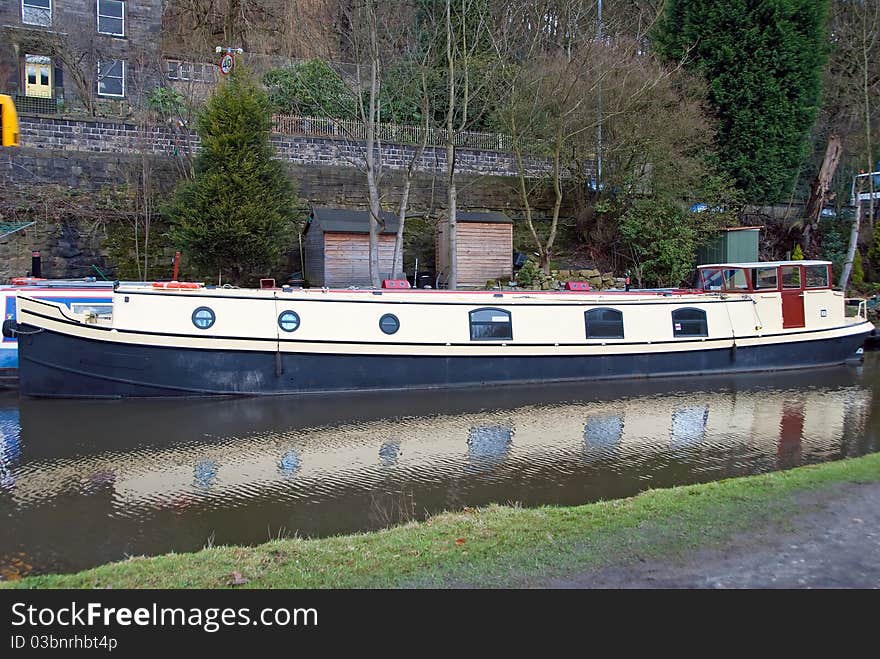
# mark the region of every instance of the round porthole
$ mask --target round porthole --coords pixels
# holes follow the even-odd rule
[[[391,335],[395,333],[399,330],[400,324],[398,318],[392,314],[385,314],[380,318],[379,325],[382,332],[388,335]]]
[[[300,325],[300,319],[297,313],[293,311],[288,310],[281,313],[278,318],[279,327],[286,332],[292,332],[298,329]]]
[[[192,313],[192,323],[198,328],[204,330],[209,329],[215,322],[216,318],[214,313],[209,307],[199,307]]]

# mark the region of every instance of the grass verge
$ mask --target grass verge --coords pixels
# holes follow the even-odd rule
[[[631,498],[570,507],[521,508],[497,505],[438,515],[427,520],[371,533],[308,540],[296,539],[275,540],[255,547],[216,547],[191,553],[134,558],[73,574],[28,577],[19,581],[0,583],[3,588],[217,588],[233,586],[233,571],[242,575],[240,587],[277,588],[318,588],[480,586],[516,586],[608,565],[625,565],[641,560],[677,560],[692,549],[719,546],[738,533],[773,524],[785,526],[805,507],[805,492],[850,483],[880,482],[880,453],[867,456],[790,470],[689,486],[647,491]]]

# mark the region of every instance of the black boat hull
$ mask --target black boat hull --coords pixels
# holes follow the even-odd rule
[[[23,324],[19,341],[21,394],[35,397],[102,398],[304,394],[325,392],[481,386],[506,384],[712,374],[806,368],[844,363],[860,357],[862,343],[871,326],[865,323],[865,332],[832,337],[718,348],[705,347],[686,351],[657,351],[615,355],[469,356],[345,354],[218,350],[119,343],[64,334]]]

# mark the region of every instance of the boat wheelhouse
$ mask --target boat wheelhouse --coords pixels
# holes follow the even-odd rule
[[[779,311],[781,315],[781,327],[785,329],[806,328],[806,319],[818,309],[820,317],[827,317],[827,293],[831,288],[831,263],[827,261],[800,261],[796,262],[763,262],[732,264],[703,265],[698,268],[701,289],[708,292],[742,293],[763,296],[779,294]]]
[[[360,390],[383,390],[790,369],[838,364],[859,356],[865,336],[874,328],[863,315],[846,317],[844,294],[831,288],[829,261],[707,265],[698,269],[702,289],[662,291],[442,291],[418,289],[344,290],[274,288],[258,290],[206,287],[118,286],[114,292],[112,319],[79,316],[57,304],[20,297],[18,323],[5,323],[3,333],[21,336],[21,393],[34,396],[101,397],[291,394]]]

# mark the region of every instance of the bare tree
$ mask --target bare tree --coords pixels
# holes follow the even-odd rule
[[[370,216],[369,239],[369,265],[371,286],[381,286],[380,234],[385,228],[383,217],[383,200],[386,196],[383,179],[386,172],[383,141],[386,127],[382,118],[389,113],[382,103],[390,103],[398,95],[411,95],[413,87],[419,90],[423,129],[421,140],[410,156],[405,169],[403,185],[397,208],[399,222],[391,265],[391,276],[398,276],[402,269],[403,236],[412,182],[418,171],[427,142],[430,104],[426,69],[429,50],[421,52],[409,46],[407,36],[413,26],[413,8],[409,3],[391,4],[365,0],[345,13],[350,55],[354,59],[355,75],[349,82],[360,122],[364,129],[362,156],[355,164],[364,167]],[[388,70],[394,63],[400,63],[405,57],[415,64],[408,69],[412,80],[396,80],[398,89],[386,83]],[[348,136],[348,144],[360,144],[359,136]]]
[[[471,99],[488,91],[492,75],[483,75],[479,81],[472,80],[472,63],[486,47],[490,32],[490,18],[492,3],[486,0],[445,0],[445,10],[442,21],[445,43],[446,106],[444,140],[446,153],[447,217],[444,235],[445,245],[440,247],[447,253],[448,273],[448,288],[454,289],[458,286],[457,237],[458,192],[456,177],[456,153],[458,136],[480,117],[472,110]]]
[[[513,140],[513,151],[517,167],[519,196],[528,229],[537,250],[541,268],[549,273],[564,197],[577,181],[582,188],[590,182],[598,195],[602,188],[592,172],[599,126],[605,126],[607,143],[605,149],[611,172],[603,179],[618,179],[616,187],[641,192],[657,166],[667,156],[653,152],[642,142],[636,146],[629,132],[618,127],[626,118],[637,115],[642,122],[657,113],[651,106],[670,97],[670,80],[678,69],[663,67],[643,52],[644,34],[610,29],[606,38],[599,39],[593,5],[579,1],[513,0],[506,4],[506,29],[494,30],[494,44],[504,71],[500,116]],[[552,190],[552,206],[549,227],[543,237],[539,235],[534,212],[534,197],[542,194],[547,183]],[[544,177],[527,164],[527,154],[541,155],[549,161],[549,171]],[[656,140],[667,129],[656,125],[654,133],[636,127],[630,132]],[[669,124],[669,108],[659,104]],[[651,22],[640,21],[643,30],[649,30]],[[628,31],[632,31],[633,16],[629,16]],[[687,112],[689,120],[700,113]],[[597,104],[601,87],[602,107]],[[673,102],[680,98],[672,92]]]
[[[824,79],[824,101],[817,131],[822,137],[822,161],[811,184],[803,220],[803,246],[809,250],[823,208],[832,195],[832,184],[839,165],[855,159],[862,160],[862,167],[871,167],[873,118],[872,111],[880,84],[880,4],[873,2],[855,2],[847,0],[835,0],[831,5],[830,35],[832,48]],[[873,211],[869,209],[869,226],[873,227]]]
[[[403,250],[405,225],[409,204],[409,198],[413,181],[423,156],[428,140],[431,107],[427,68],[431,53],[430,44],[422,54],[418,69],[418,82],[421,92],[421,118],[422,138],[409,161],[404,177],[404,181],[398,205],[398,229],[395,241],[392,263],[392,272],[395,276],[403,271]]]

